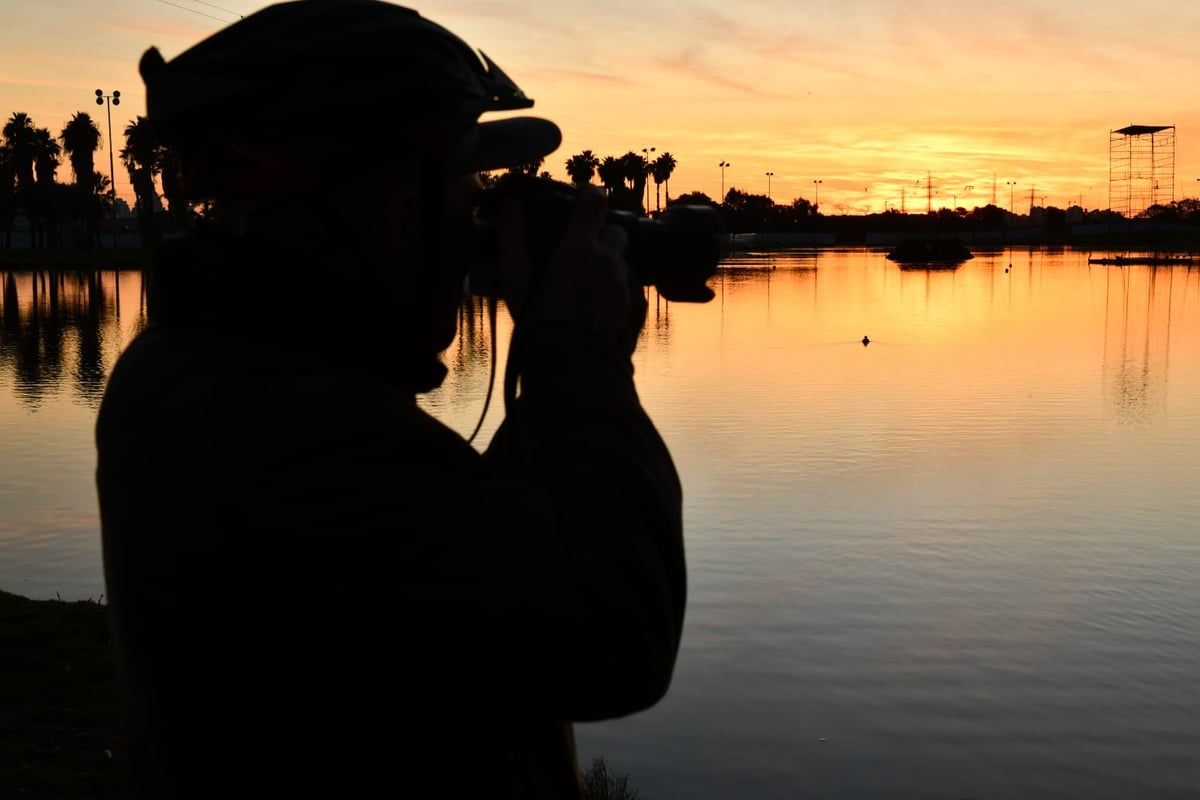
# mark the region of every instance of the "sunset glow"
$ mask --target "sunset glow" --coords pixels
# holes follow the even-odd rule
[[[905,205],[907,210],[1010,203],[1019,214],[1034,205],[1108,207],[1108,132],[1130,124],[1175,125],[1177,150],[1173,200],[1200,195],[1200,102],[1193,85],[1199,66],[1193,33],[1200,29],[1200,5],[1187,0],[1098,0],[1089,3],[1018,0],[1000,5],[982,0],[848,0],[835,5],[787,0],[746,0],[733,6],[700,0],[481,2],[477,0],[431,0],[416,8],[493,57],[537,102],[534,113],[556,120],[565,133],[562,148],[547,159],[544,169],[565,180],[565,158],[588,148],[603,157],[653,147],[677,158],[670,193],[722,191],[719,162],[727,160],[724,187],[766,195],[769,171],[773,201],[811,198],[818,178],[822,213],[861,213]],[[75,111],[90,112],[108,138],[104,109],[94,104],[94,89],[121,90],[123,103],[112,111],[115,137],[145,106],[136,66],[143,51],[154,44],[169,58],[264,3],[145,0],[105,6],[79,0],[24,5],[0,32],[0,113],[27,112],[36,125],[57,134]],[[376,130],[346,131],[346,137],[366,153],[383,146]],[[128,178],[118,161],[117,193],[133,202]],[[319,124],[320,99],[295,112]],[[108,150],[97,152],[96,167],[107,173]],[[64,165],[58,180],[71,179]]]

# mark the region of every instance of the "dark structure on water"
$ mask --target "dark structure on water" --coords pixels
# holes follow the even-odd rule
[[[942,268],[955,267],[975,256],[958,240],[950,238],[915,238],[902,241],[887,254],[887,258],[898,263],[903,267],[938,267]]]

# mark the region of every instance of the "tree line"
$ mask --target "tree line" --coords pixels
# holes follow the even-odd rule
[[[610,156],[600,157],[589,149],[569,157],[564,163],[570,182],[578,187],[589,185],[597,177],[608,195],[611,208],[643,214],[650,214],[647,192],[649,181],[653,180],[655,187],[654,212],[664,209],[664,191],[666,206],[671,205],[669,181],[677,165],[675,157],[666,151],[652,160],[631,150],[620,157]],[[544,158],[509,167],[506,171],[551,178],[549,171],[541,171]],[[495,176],[484,174],[485,186]]]
[[[13,112],[0,131],[0,246],[10,246],[17,213],[22,211],[28,220],[32,246],[89,248],[97,244],[101,223],[113,210],[116,199],[111,179],[95,169],[95,155],[103,142],[100,129],[89,113],[77,111],[56,136],[47,128],[37,126],[26,112]],[[141,231],[147,240],[154,240],[154,216],[159,203],[154,178],[161,175],[163,194],[169,205],[178,208],[178,186],[173,151],[158,144],[144,117],[139,116],[124,128],[125,146],[118,152],[137,199],[135,205]],[[71,183],[59,183],[57,172],[65,158],[72,171]]]
[[[610,156],[600,157],[590,149],[568,157],[564,163],[570,182],[577,186],[589,185],[596,178],[609,196],[610,206],[616,209],[651,215],[680,204],[721,206],[729,230],[780,230],[804,228],[818,213],[817,206],[805,198],[797,198],[787,205],[776,204],[764,195],[755,195],[731,188],[719,202],[702,192],[690,191],[671,198],[669,181],[678,163],[672,154],[664,152],[652,160],[632,150],[619,157]],[[507,171],[538,175],[543,163],[543,159],[512,167]],[[649,181],[655,184],[653,211],[647,199]],[[541,172],[542,177],[550,177],[549,172]]]
[[[28,220],[33,247],[91,247],[97,245],[101,222],[112,214],[116,197],[109,177],[96,170],[94,160],[102,142],[100,128],[87,112],[76,112],[56,137],[48,128],[38,127],[25,112],[13,112],[0,131],[0,246],[10,246],[17,213],[22,211]],[[973,209],[943,209],[927,214],[907,214],[894,210],[857,217],[822,215],[817,205],[802,197],[781,205],[765,195],[744,192],[732,186],[718,202],[696,190],[672,197],[669,182],[679,162],[667,151],[652,159],[631,150],[620,156],[602,156],[585,149],[562,162],[571,183],[579,187],[600,180],[613,208],[651,216],[680,203],[720,206],[726,232],[788,232],[851,227],[894,228],[915,224],[917,220],[944,230],[965,230],[1011,224],[1018,217],[991,204]],[[145,117],[139,116],[124,127],[124,145],[118,153],[136,197],[135,210],[144,242],[152,245],[163,228],[175,228],[208,209],[194,207],[182,199],[174,150],[158,143]],[[1200,226],[1200,200],[1186,199],[1147,208],[1138,217]],[[1070,209],[1080,221],[1114,223],[1125,220],[1117,212]],[[1069,210],[1050,207],[1038,210],[1040,224],[1053,228],[1065,225]],[[508,171],[550,177],[541,159],[510,167]],[[65,158],[72,171],[72,182],[60,184],[56,173]],[[160,182],[165,209],[160,207],[156,179]],[[652,180],[655,195],[651,204],[648,187]],[[497,176],[483,174],[485,185]]]

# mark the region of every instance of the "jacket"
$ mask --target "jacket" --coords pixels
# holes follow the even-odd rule
[[[105,570],[133,771],[138,797],[221,797],[232,789],[267,796],[366,796],[382,787],[401,797],[574,798],[579,790],[570,723],[623,716],[653,706],[668,689],[680,641],[686,590],[679,483],[669,452],[638,401],[630,359],[566,325],[533,331],[525,341],[520,394],[484,454],[423,411],[405,383],[361,358],[340,358],[336,348],[300,348],[279,337],[186,323],[153,325],[125,350],[111,376],[97,421],[98,484]]]

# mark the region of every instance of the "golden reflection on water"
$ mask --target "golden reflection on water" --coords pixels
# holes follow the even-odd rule
[[[983,386],[1027,385],[1031,390],[1048,390],[1056,386],[1087,394],[1079,374],[1103,366],[1105,391],[1118,393],[1108,401],[1124,415],[1154,412],[1139,399],[1162,391],[1169,361],[1196,355],[1196,309],[1200,270],[1183,268],[1113,267],[1088,264],[1084,253],[1004,252],[980,256],[954,270],[901,270],[876,255],[854,251],[822,253],[819,269],[780,257],[735,259],[715,282],[715,307],[672,307],[672,363],[700,374],[708,366],[752,385],[767,383],[807,394],[830,382],[846,388],[883,384],[898,403],[907,395],[915,402],[939,400],[934,391],[978,394]],[[872,340],[859,359],[876,358],[874,370],[847,370],[847,346],[867,335]],[[646,350],[655,347],[656,328],[649,328]]]
[[[676,456],[685,486],[692,596],[680,676],[663,707],[639,718],[582,729],[581,750],[639,766],[647,792],[706,798],[746,795],[756,783],[776,796],[1179,796],[1200,777],[1200,746],[1191,721],[1200,710],[1200,693],[1184,675],[1200,654],[1200,590],[1191,575],[1200,567],[1200,507],[1193,480],[1200,471],[1200,269],[1092,266],[1083,252],[1040,250],[986,252],[954,270],[902,270],[878,253],[850,250],[731,257],[713,284],[718,296],[710,306],[674,305],[650,326],[637,356],[641,394]],[[826,735],[842,744],[809,751],[808,744]],[[695,764],[721,764],[690,781]]]
[[[640,391],[652,414],[698,473],[711,471],[705,459],[753,452],[776,472],[794,476],[819,463],[820,475],[858,470],[895,485],[978,463],[981,451],[1018,463],[1036,443],[1059,440],[1065,448],[1079,447],[1080,426],[1097,418],[1116,428],[1143,427],[1169,419],[1185,442],[1194,432],[1200,381],[1200,269],[1089,265],[1085,252],[1007,249],[983,254],[953,270],[904,270],[870,250],[851,249],[738,255],[727,259],[712,284],[717,296],[709,305],[670,304],[649,290],[649,317],[635,357]],[[30,452],[78,437],[78,457],[89,457],[91,417],[116,355],[147,322],[141,273],[0,272],[0,417],[10,454],[19,446]],[[484,409],[494,349],[502,372],[510,326],[502,305],[493,322],[484,303],[474,300],[461,311],[459,336],[444,356],[450,371],[444,386],[421,400],[426,407],[465,435],[475,428]],[[498,390],[476,445],[484,446],[503,412]],[[39,435],[31,437],[28,421],[42,409]]]
[[[44,399],[67,393],[93,408],[98,404],[105,380],[120,351],[146,323],[145,296],[141,273],[49,271],[0,272],[0,386],[10,389],[19,403],[36,408]],[[0,414],[4,414],[10,399],[7,395],[0,395]]]

